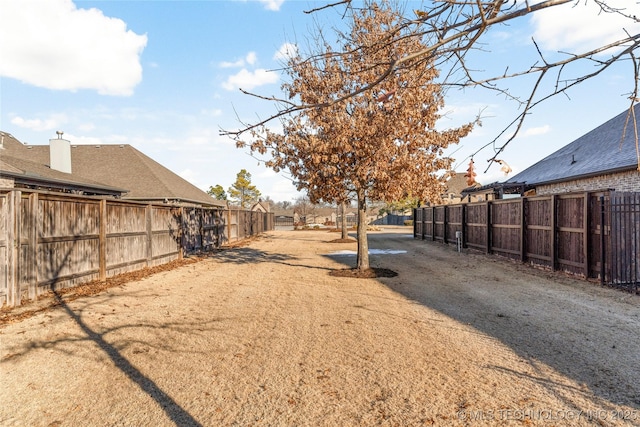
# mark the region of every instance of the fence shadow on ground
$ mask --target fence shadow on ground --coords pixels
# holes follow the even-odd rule
[[[584,398],[594,395],[603,400],[594,404],[611,404],[640,408],[640,387],[633,366],[637,360],[638,334],[631,331],[632,325],[626,325],[618,319],[615,313],[605,319],[594,318],[588,307],[578,301],[547,309],[544,304],[551,298],[541,282],[538,294],[535,286],[524,289],[511,300],[501,299],[491,293],[494,284],[483,290],[484,282],[495,281],[505,288],[510,286],[509,277],[531,274],[531,280],[535,282],[537,276],[526,266],[493,259],[496,264],[496,278],[473,277],[474,262],[483,262],[464,254],[453,264],[439,271],[433,265],[437,263],[452,263],[451,258],[440,251],[453,251],[453,248],[437,243],[427,243],[392,234],[369,235],[369,248],[408,249],[409,254],[384,257],[371,256],[371,265],[392,268],[399,273],[398,278],[379,280],[393,291],[500,341],[536,369],[542,364],[586,387],[583,392]],[[522,372],[515,376],[528,377],[560,398],[576,391],[566,384],[558,384],[541,371],[538,376]],[[609,328],[591,328],[591,324],[611,323],[611,328],[619,327],[629,329],[628,343],[616,341]],[[466,283],[452,283],[450,270],[466,268],[470,272]],[[546,310],[566,310],[568,322],[560,325]],[[353,257],[331,257],[349,266]],[[568,407],[576,406],[569,396],[565,400]],[[419,277],[421,281],[407,280],[409,276]],[[576,283],[575,293],[582,292]],[[487,368],[499,370],[498,365]],[[396,256],[404,257],[401,263]]]

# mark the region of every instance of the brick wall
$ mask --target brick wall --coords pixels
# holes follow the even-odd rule
[[[536,190],[536,194],[541,195],[555,194],[568,192],[591,191],[596,191],[608,189],[619,191],[640,191],[640,171],[634,170],[613,174],[608,174],[582,179],[568,181],[554,184],[537,186]]]

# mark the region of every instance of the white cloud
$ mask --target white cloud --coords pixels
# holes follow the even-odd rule
[[[196,181],[197,175],[198,174],[188,168],[186,169],[181,171],[178,175],[184,179],[192,183]]]
[[[269,168],[265,168],[265,169],[260,172],[260,173],[255,176],[258,178],[271,178],[277,176],[277,174],[273,169]]]
[[[286,61],[291,58],[297,55],[298,49],[296,45],[291,43],[283,43],[274,55],[273,59],[280,61]]]
[[[134,87],[142,80],[142,68],[139,57],[147,43],[147,36],[137,34],[127,28],[126,23],[119,19],[107,17],[98,9],[78,9],[71,0],[2,0],[3,23],[0,27],[0,50],[2,54],[0,65],[0,75],[17,79],[25,83],[54,90],[69,90],[88,89],[97,90],[100,94],[125,96],[132,95]]]
[[[572,2],[535,13],[531,21],[534,27],[534,37],[543,49],[561,51],[586,51],[626,37],[625,29],[632,34],[637,34],[640,29],[640,25],[616,13],[605,13],[593,2]],[[634,1],[624,0],[608,0],[607,5],[623,9],[626,14],[640,16],[640,4]]]
[[[233,62],[225,61],[220,63],[219,66],[221,68],[239,68],[245,65],[244,59],[240,59],[238,60]]]
[[[279,10],[281,6],[284,2],[284,0],[259,0],[265,7],[268,10],[275,11],[279,11]]]
[[[30,129],[36,131],[41,131],[52,130],[54,129],[59,130],[63,124],[67,123],[68,121],[67,117],[62,114],[58,114],[44,119],[26,119],[22,117],[18,116],[12,118],[11,123],[15,125],[23,128]]]
[[[261,182],[256,182],[256,184],[263,195],[267,195],[271,197],[274,201],[293,201],[295,198],[300,196],[291,180],[282,177],[276,181],[272,183],[270,187],[265,189],[261,187]]]
[[[255,52],[249,52],[246,57],[245,59],[248,65],[254,65],[257,61],[257,56]]]
[[[236,74],[229,77],[222,85],[223,88],[227,90],[232,90],[240,88],[247,90],[251,90],[254,88],[267,84],[271,84],[277,82],[279,78],[278,74],[264,69],[257,69],[253,71],[249,71],[246,69],[242,69]]]
[[[211,109],[213,110],[202,109],[200,113],[205,116],[212,117],[218,117],[222,115],[223,113],[224,112],[220,109]]]
[[[91,123],[84,123],[82,124],[81,124],[77,127],[79,131],[80,130],[84,132],[87,132],[95,130],[96,128],[95,124]]]
[[[524,137],[534,136],[546,134],[551,130],[551,127],[548,125],[544,125],[544,126],[535,127],[526,129],[526,130],[517,136]]]
[[[249,65],[255,65],[257,61],[257,54],[251,50],[244,58],[239,59],[235,61],[224,61],[219,64],[219,68],[239,68],[243,67],[248,64]]]
[[[71,142],[72,145],[103,145],[106,143],[103,139],[98,137],[82,136],[78,136],[68,133],[63,134],[63,138]]]

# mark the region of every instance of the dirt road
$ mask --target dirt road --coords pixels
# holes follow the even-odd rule
[[[640,425],[640,297],[482,255],[460,254],[450,247],[413,240],[406,228],[390,228],[370,233],[373,266],[396,270],[398,277],[380,279],[350,279],[329,276],[329,270],[355,264],[354,245],[330,243],[337,235],[320,231],[273,232],[245,247],[223,250],[208,259],[67,303],[24,320],[0,327],[0,425],[105,425],[157,426],[280,425],[354,425]]]

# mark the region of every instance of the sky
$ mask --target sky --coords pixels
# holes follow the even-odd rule
[[[202,189],[219,184],[226,189],[234,182],[240,169],[247,169],[260,192],[276,201],[291,201],[300,196],[287,174],[276,174],[220,133],[274,113],[274,104],[241,93],[239,88],[267,96],[281,96],[283,56],[297,46],[305,47],[315,24],[329,27],[343,25],[341,8],[310,15],[303,12],[332,2],[324,1],[266,0],[134,1],[42,0],[0,0],[0,129],[31,145],[44,145],[60,131],[73,144],[129,144]],[[474,156],[480,184],[505,180],[625,110],[630,104],[628,94],[633,86],[633,67],[625,61],[568,93],[547,101],[532,111],[520,133],[501,156],[514,170],[506,177],[497,164],[483,174],[493,153],[491,144]],[[469,57],[477,70],[495,71],[525,69],[539,59],[532,38],[546,57],[555,58],[625,36],[625,32],[640,33],[640,25],[596,13],[591,0],[580,0],[577,8],[571,3],[490,31],[481,50]],[[465,123],[481,113],[483,125],[447,152],[456,159],[457,172],[465,172],[470,156],[495,138],[516,115],[518,106],[495,93],[480,89],[448,90],[439,124],[443,129]],[[524,96],[533,83],[529,77],[508,82],[509,89]],[[634,0],[612,0],[640,17],[640,5]],[[568,71],[577,73],[593,71],[590,65]],[[408,1],[408,9],[418,9],[423,2]]]

